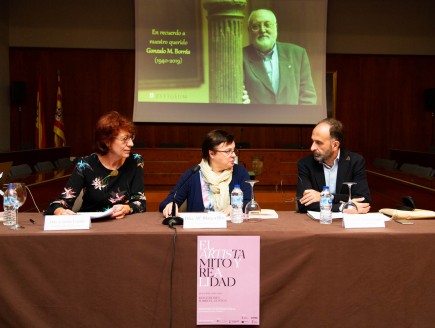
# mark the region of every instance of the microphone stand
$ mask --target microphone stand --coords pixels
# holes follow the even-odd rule
[[[171,216],[164,219],[162,222],[163,225],[167,225],[172,228],[175,225],[183,225],[184,219],[176,215],[176,200],[175,202],[176,196],[178,191],[182,189],[182,188],[185,184],[192,176],[194,174],[200,170],[200,165],[196,165],[192,170],[190,174],[183,182],[180,186],[175,192],[173,198]]]
[[[176,216],[176,204],[175,200],[178,189],[174,194],[172,205],[172,207],[171,216],[166,218],[162,221],[162,224],[167,225],[170,227],[172,227],[175,225],[183,225],[184,219],[178,216]],[[186,181],[188,180],[187,178]]]
[[[192,170],[190,174],[183,182],[180,186],[175,192],[173,198],[171,216],[166,218],[162,222],[162,224],[167,225],[174,230],[173,240],[172,247],[172,254],[170,274],[170,308],[169,319],[170,323],[169,327],[172,327],[173,313],[172,314],[173,302],[173,288],[172,290],[173,281],[174,263],[176,246],[177,230],[173,225],[183,225],[183,218],[176,216],[176,203],[175,201],[177,193],[193,175],[201,169],[200,165],[196,165]]]

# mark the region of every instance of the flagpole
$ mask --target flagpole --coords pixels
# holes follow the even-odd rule
[[[62,96],[60,80],[60,71],[58,68],[57,72],[58,76],[57,93],[57,99],[56,104],[55,119],[53,128],[54,136],[54,143],[55,147],[63,147],[67,144],[66,143],[64,128],[63,112],[62,103]]]

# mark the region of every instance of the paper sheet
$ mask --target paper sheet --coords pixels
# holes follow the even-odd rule
[[[307,214],[309,217],[315,220],[320,220],[320,212],[314,211],[308,211]],[[332,219],[342,219],[343,217],[343,213],[339,212],[332,212]]]
[[[249,219],[277,219],[278,217],[278,215],[276,211],[272,209],[261,209],[260,213],[252,213],[252,211],[249,215]]]
[[[106,211],[102,212],[77,212],[77,215],[89,215],[91,219],[96,219],[101,218],[108,217],[113,213],[114,209],[113,206],[112,208]]]
[[[389,221],[390,219],[389,217],[381,213],[377,212],[368,212],[370,213],[360,214],[349,214],[355,217],[368,218],[370,219],[375,218],[381,218],[385,221]],[[320,220],[320,212],[312,211],[308,211],[307,213],[309,217],[316,220]],[[335,219],[342,219],[343,217],[343,213],[341,212],[333,212],[332,214],[332,218]]]

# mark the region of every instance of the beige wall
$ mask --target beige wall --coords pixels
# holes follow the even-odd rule
[[[35,47],[113,49],[134,49],[134,0],[64,0],[60,1],[40,0],[36,1],[20,0],[0,0],[0,151],[9,150],[10,127],[9,120],[9,72],[8,47]],[[435,55],[435,0],[328,0],[328,10],[327,53],[358,54],[400,54]],[[264,0],[265,3],[274,0]]]
[[[435,13],[435,1],[430,0],[329,0],[328,4],[327,47],[327,53],[364,54],[397,54],[430,55],[435,55],[435,21],[433,17]]]
[[[134,0],[66,0],[60,1],[40,0],[36,1],[18,0],[10,0],[10,46],[53,47],[134,49]],[[328,26],[327,53],[390,54],[435,54],[435,1],[428,0],[328,0]]]
[[[34,1],[22,0],[10,0],[10,46],[49,47],[74,48],[134,49],[134,0],[63,0],[59,1],[43,0]]]

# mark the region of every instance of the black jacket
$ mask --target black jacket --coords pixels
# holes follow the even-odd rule
[[[338,212],[342,201],[346,202],[348,199],[348,187],[342,182],[357,182],[352,187],[352,198],[364,197],[366,202],[371,202],[370,192],[368,186],[365,168],[365,160],[361,155],[341,149],[337,175],[336,192],[334,195],[332,211]],[[314,203],[307,206],[302,205],[299,200],[303,195],[304,190],[311,189],[321,191],[325,185],[325,178],[323,164],[315,160],[312,154],[298,161],[298,180],[297,189],[298,209],[300,213],[305,213],[309,210],[316,211],[320,210],[319,202]]]

